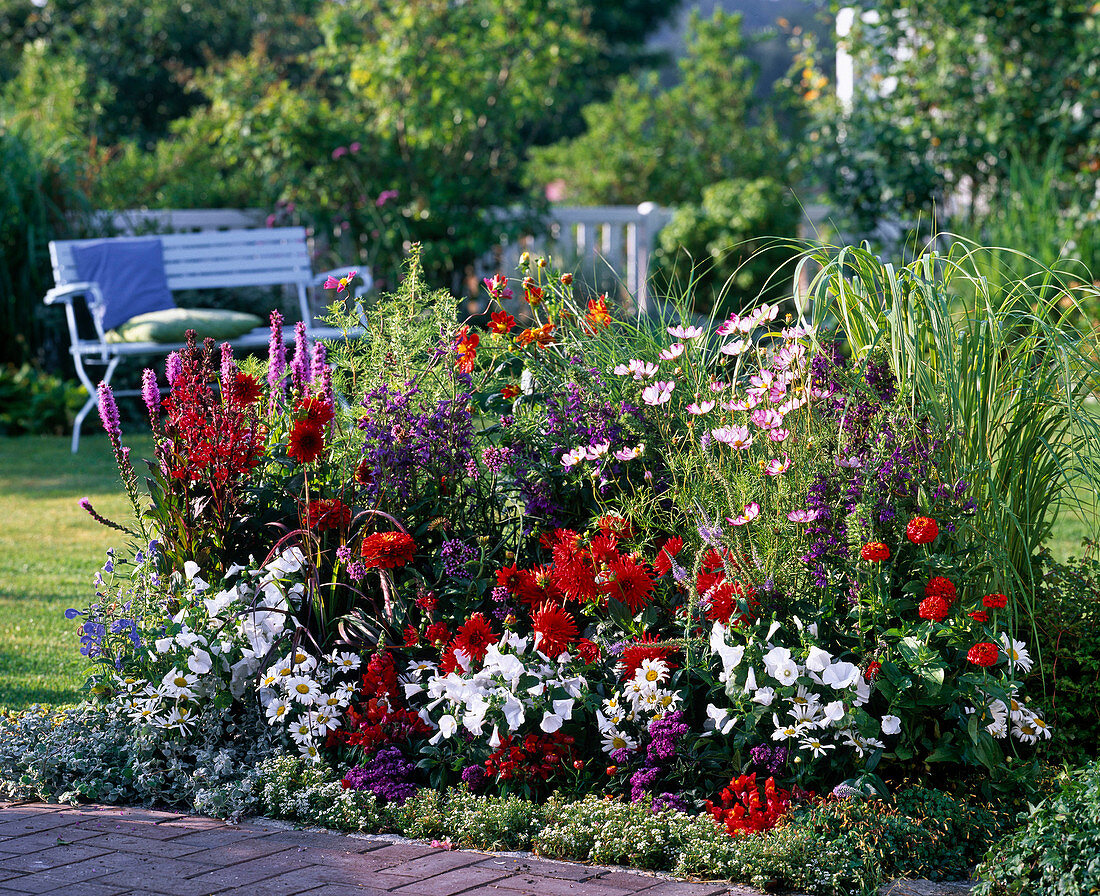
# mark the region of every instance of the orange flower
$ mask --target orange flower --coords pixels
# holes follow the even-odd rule
[[[468,333],[468,327],[464,325],[458,332],[458,339],[455,347],[456,359],[456,367],[460,372],[468,374],[473,372],[477,348],[480,338],[476,333]]]
[[[489,330],[496,334],[507,335],[515,325],[515,321],[514,317],[505,311],[493,312],[490,316]]]
[[[366,568],[394,568],[407,565],[413,558],[417,549],[414,540],[407,533],[399,531],[392,531],[372,534],[364,537],[361,550]]]
[[[608,327],[611,323],[611,317],[606,304],[607,297],[606,294],[602,294],[596,298],[589,300],[587,309],[586,320],[593,329],[597,327]]]
[[[525,299],[531,306],[535,306],[541,303],[543,296],[543,289],[537,286],[533,278],[527,276],[522,283]]]

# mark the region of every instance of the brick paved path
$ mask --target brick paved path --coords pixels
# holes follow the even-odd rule
[[[54,893],[69,896],[215,896],[384,896],[456,896],[463,893],[496,896],[758,896],[754,890],[721,884],[684,882],[647,874],[521,857],[442,849],[388,839],[295,830],[274,822],[254,821],[230,827],[218,820],[150,810],[92,806],[76,808],[39,803],[0,804],[0,896]]]

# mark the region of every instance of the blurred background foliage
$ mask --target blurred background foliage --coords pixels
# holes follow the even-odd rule
[[[419,241],[429,282],[462,293],[477,290],[476,263],[498,242],[538,228],[549,198],[575,204],[659,204],[675,213],[655,252],[657,286],[691,282],[695,311],[752,301],[790,251],[776,248],[758,264],[745,263],[770,236],[786,242],[796,235],[804,204],[825,203],[828,229],[843,239],[871,238],[887,254],[934,227],[1074,266],[1085,285],[1100,267],[1100,5],[1082,0],[927,0],[853,0],[854,24],[844,41],[858,75],[851,104],[835,99],[833,21],[841,6],[825,0],[615,0],[405,0],[224,0],[219,4],[126,0],[105,4],[63,0],[0,0],[0,364],[65,366],[61,320],[40,304],[49,285],[48,239],[88,234],[92,209],[244,207],[269,210],[271,222],[312,227],[320,266],[348,260],[371,265],[381,286],[393,287],[408,246]],[[776,46],[786,46],[791,73],[777,79]],[[882,240],[883,222],[893,224],[893,244]]]

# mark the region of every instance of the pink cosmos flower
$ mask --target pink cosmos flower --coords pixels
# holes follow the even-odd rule
[[[753,521],[760,515],[760,508],[759,504],[754,502],[749,504],[744,507],[741,514],[734,518],[726,518],[731,525],[737,526],[741,526]]]
[[[562,465],[568,468],[576,465],[585,459],[586,453],[584,448],[575,448],[570,451],[562,455],[561,460]]]
[[[665,382],[657,381],[643,389],[642,396],[643,401],[646,405],[653,406],[658,406],[668,402],[675,387],[675,381],[669,381]]]
[[[354,270],[339,279],[330,275],[323,284],[323,288],[328,289],[333,289],[346,290],[351,281],[357,276],[357,271]]]
[[[846,469],[858,469],[862,468],[862,462],[858,457],[853,455],[846,458],[842,456],[836,459],[836,465],[841,468]]]
[[[759,428],[764,429],[775,429],[781,427],[783,423],[783,415],[776,410],[768,408],[758,408],[752,412],[750,420]]]
[[[729,383],[717,381],[712,381],[709,386],[710,390],[713,392],[720,392],[725,390],[729,387]]]
[[[584,449],[577,450],[583,450],[586,460],[594,461],[606,455],[610,448],[610,442],[603,442],[590,445]]]
[[[684,343],[677,342],[669,346],[670,347],[659,354],[659,359],[669,361],[678,358],[684,351],[686,347]]]
[[[704,335],[706,331],[699,327],[692,325],[686,327],[680,326],[668,327],[667,332],[674,337],[680,339],[694,339]]]
[[[802,509],[793,511],[788,514],[788,520],[801,523],[809,523],[818,519],[819,515],[819,511],[815,510],[807,510]]]
[[[729,426],[710,430],[711,434],[716,440],[728,445],[738,450],[744,450],[751,446],[752,442],[752,437],[747,427],[741,426]]]
[[[625,447],[614,452],[614,457],[621,461],[627,461],[635,459],[643,454],[645,449],[645,444],[641,443],[633,448]]]
[[[341,146],[333,149],[331,156],[333,160],[336,160],[347,154],[348,150],[345,146]]]
[[[736,356],[742,354],[748,349],[749,345],[748,341],[743,339],[736,339],[724,345],[720,348],[720,352],[729,356]]]
[[[776,476],[785,472],[790,468],[791,464],[789,456],[784,455],[782,460],[776,459],[770,460],[764,469],[764,473],[769,476]]]
[[[714,409],[715,405],[715,401],[702,401],[704,402],[690,404],[686,409],[689,414],[696,415],[702,415],[708,413]]]
[[[717,327],[715,332],[719,335],[725,336],[730,335],[738,331],[738,327],[740,322],[740,317],[736,314],[731,314],[727,320]]]
[[[768,436],[772,441],[777,443],[785,441],[790,435],[790,430],[785,428],[776,428],[768,431]]]

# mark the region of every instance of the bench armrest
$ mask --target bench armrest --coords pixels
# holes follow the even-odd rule
[[[347,275],[354,271],[358,271],[359,276],[362,281],[362,285],[355,287],[353,293],[354,297],[358,298],[369,292],[373,286],[373,279],[368,269],[349,266],[326,271],[315,275],[310,285],[315,287],[322,286],[330,276],[338,279]]]
[[[51,305],[59,303],[71,304],[73,297],[80,295],[90,295],[94,303],[101,303],[102,299],[98,285],[93,282],[74,282],[62,286],[51,288],[44,297],[44,304]]]

